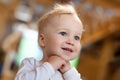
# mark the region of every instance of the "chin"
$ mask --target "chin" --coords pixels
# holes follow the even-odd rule
[[[68,61],[72,61],[71,60],[75,59],[75,58],[68,56],[64,55],[60,55],[60,58],[61,56],[64,60]]]
[[[74,60],[76,57],[72,58],[70,58],[70,60]]]
[[[63,59],[67,60],[65,61],[70,61],[71,59],[67,57]]]
[[[76,59],[74,58],[70,58],[65,61],[70,61]]]

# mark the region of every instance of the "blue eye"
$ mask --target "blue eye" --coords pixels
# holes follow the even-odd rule
[[[64,36],[68,33],[64,32],[60,32],[59,35],[60,33],[63,37]]]
[[[80,37],[78,36],[74,36],[75,41],[76,40],[80,40]]]

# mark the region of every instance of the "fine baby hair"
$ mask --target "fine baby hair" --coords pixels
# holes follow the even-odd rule
[[[44,29],[44,28],[48,26],[51,21],[52,18],[56,16],[61,16],[59,15],[67,14],[76,16],[76,17],[81,23],[82,25],[82,23],[79,18],[73,5],[71,4],[54,4],[56,5],[52,8],[54,9],[49,12],[43,15],[38,21],[38,30],[40,35],[40,31],[41,33]]]

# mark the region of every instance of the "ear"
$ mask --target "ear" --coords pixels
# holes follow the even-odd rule
[[[40,33],[39,38],[39,43],[41,47],[45,47],[44,38],[44,34]]]

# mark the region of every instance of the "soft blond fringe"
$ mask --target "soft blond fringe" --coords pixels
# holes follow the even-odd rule
[[[54,8],[53,12],[58,13],[72,13],[70,14],[76,13],[76,12],[73,5],[65,4],[56,4],[54,7]]]
[[[38,25],[39,29],[38,27],[39,31],[42,30],[43,25],[46,21],[47,23],[47,21],[51,16],[65,14],[70,14],[77,15],[76,10],[75,12],[74,6],[73,6],[69,4],[55,4],[55,5],[53,9],[54,10],[52,10],[49,12],[43,15],[38,21]]]

